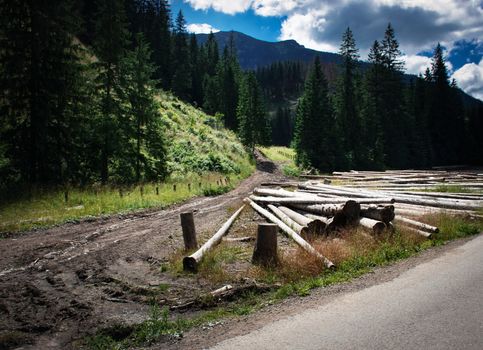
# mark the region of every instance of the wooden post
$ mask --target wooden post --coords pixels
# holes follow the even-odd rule
[[[198,184],[199,189],[200,188],[202,187],[202,183],[200,181]]]
[[[159,195],[159,188],[160,187],[156,186],[156,195]]]
[[[181,224],[183,233],[183,237],[185,246],[185,250],[188,250],[197,248],[196,232],[194,223],[193,212],[185,212],[180,214]]]
[[[69,199],[69,193],[67,189],[66,189],[64,193],[65,204],[66,203],[67,203]]]
[[[191,191],[191,183],[188,183],[188,190]]]
[[[140,194],[142,198],[143,196],[143,194],[144,190],[142,184],[140,187]]]
[[[258,225],[257,237],[253,254],[252,261],[254,264],[258,264],[267,267],[276,265],[278,263],[277,248],[277,236],[278,226],[275,224],[263,223]]]
[[[173,184],[173,191],[176,192],[176,184]]]
[[[123,197],[123,193],[122,188],[119,188],[119,195],[121,199]]]

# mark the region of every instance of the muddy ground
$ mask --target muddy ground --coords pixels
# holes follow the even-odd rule
[[[169,272],[161,272],[161,266],[183,246],[179,215],[183,211],[195,210],[195,222],[201,243],[214,233],[241,204],[244,197],[262,182],[283,180],[283,176],[274,164],[259,156],[256,172],[231,192],[215,197],[198,197],[176,206],[163,210],[152,210],[126,215],[119,215],[23,233],[0,240],[0,349],[22,346],[22,349],[66,349],[74,347],[87,334],[92,334],[97,329],[120,323],[139,323],[147,317],[153,295],[168,306],[179,303],[217,287],[206,280],[175,276]],[[243,219],[237,226],[238,234],[243,234]],[[253,213],[249,211],[245,216],[245,220],[253,221]],[[170,286],[162,292],[159,286]]]

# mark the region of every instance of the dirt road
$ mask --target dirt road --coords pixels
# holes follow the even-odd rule
[[[169,284],[171,296],[182,295],[190,290],[200,290],[204,288],[202,280],[194,284],[192,279],[172,278],[169,274],[160,272],[159,265],[183,245],[178,213],[189,210],[195,210],[195,222],[202,237],[213,233],[230,215],[230,211],[240,206],[244,197],[255,187],[265,181],[281,180],[282,176],[274,165],[263,158],[259,158],[256,172],[236,189],[221,196],[196,198],[166,210],[154,210],[128,215],[122,215],[25,233],[16,237],[0,240],[0,344],[8,348],[23,344],[24,348],[65,349],[69,347],[88,332],[93,332],[96,328],[120,322],[139,322],[146,318],[150,298],[160,284]]]

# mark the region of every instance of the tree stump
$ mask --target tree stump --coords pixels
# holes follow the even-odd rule
[[[186,250],[194,249],[198,246],[196,238],[196,233],[193,215],[193,212],[185,212],[180,214],[181,223],[184,242]]]
[[[277,236],[278,226],[274,224],[263,223],[258,225],[257,237],[253,254],[252,261],[255,264],[261,265],[266,267],[275,265],[278,263],[277,248]]]

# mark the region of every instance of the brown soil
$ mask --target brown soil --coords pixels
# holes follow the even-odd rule
[[[41,230],[37,230],[0,240],[0,349],[14,348],[22,345],[24,349],[69,349],[87,334],[93,334],[97,329],[120,323],[127,324],[140,322],[147,317],[151,300],[155,296],[160,304],[173,305],[218,287],[200,278],[192,278],[161,271],[160,267],[174,254],[182,249],[183,244],[179,218],[180,212],[193,210],[200,243],[215,232],[242,203],[243,198],[262,182],[284,180],[275,165],[257,154],[257,171],[233,191],[217,197],[199,197],[165,210],[151,210],[125,215],[119,215]],[[243,236],[243,221],[236,224],[236,236]],[[244,216],[254,216],[249,212]]]

